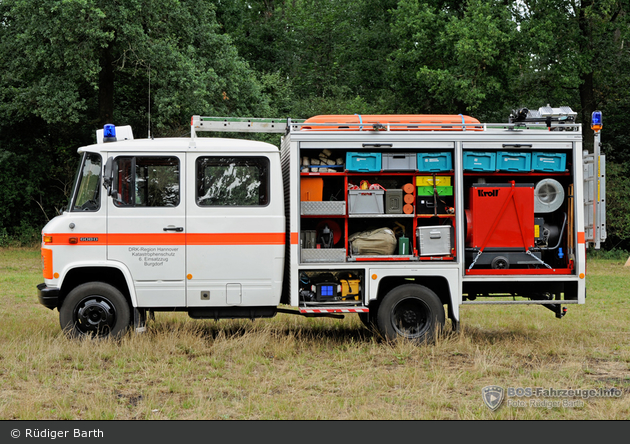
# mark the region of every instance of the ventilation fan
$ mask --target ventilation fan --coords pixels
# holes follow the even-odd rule
[[[564,190],[561,184],[556,180],[548,178],[540,181],[536,184],[534,192],[535,199],[534,208],[534,213],[549,213],[559,209],[564,200]]]

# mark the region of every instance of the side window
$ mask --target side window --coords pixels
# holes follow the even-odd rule
[[[269,160],[264,157],[199,157],[196,162],[196,201],[199,206],[266,206],[269,202]]]
[[[76,186],[75,200],[70,211],[97,211],[100,207],[100,192],[101,170],[101,155],[94,153],[86,153],[80,166],[75,181]]]
[[[174,207],[179,205],[180,199],[180,173],[179,159],[175,157],[153,157],[135,156],[133,157],[120,157],[116,158],[117,172],[114,180],[117,185],[117,195],[113,203],[119,207]]]

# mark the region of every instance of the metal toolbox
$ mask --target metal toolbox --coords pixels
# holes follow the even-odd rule
[[[385,212],[388,214],[402,214],[404,202],[403,201],[403,190],[399,189],[397,190],[389,190],[385,191]]]
[[[438,256],[451,255],[452,253],[454,233],[453,227],[449,225],[441,225],[439,226],[421,226],[417,227],[416,234],[419,256]]]
[[[345,248],[328,248],[316,249],[318,248],[311,249],[301,248],[301,262],[306,263],[332,263],[345,262],[346,258],[346,252]]]
[[[346,201],[302,201],[301,204],[301,215],[346,215]]]

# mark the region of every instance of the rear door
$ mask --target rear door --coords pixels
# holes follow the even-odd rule
[[[281,176],[278,156],[271,158],[263,153],[237,153],[214,154],[188,153],[187,254],[187,303],[188,307],[265,306],[276,306],[279,302],[282,279],[285,233]]]

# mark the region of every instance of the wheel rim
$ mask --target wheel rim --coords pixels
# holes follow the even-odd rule
[[[429,308],[423,301],[416,299],[408,298],[397,303],[393,308],[391,314],[391,319],[393,327],[397,334],[407,338],[417,338],[423,336],[429,329],[431,324],[430,319],[431,312]]]
[[[93,295],[85,298],[76,306],[74,313],[74,322],[77,329],[83,334],[87,334],[101,336],[105,336],[109,334],[115,326],[116,320],[116,310],[113,304],[109,300],[97,295]]]

